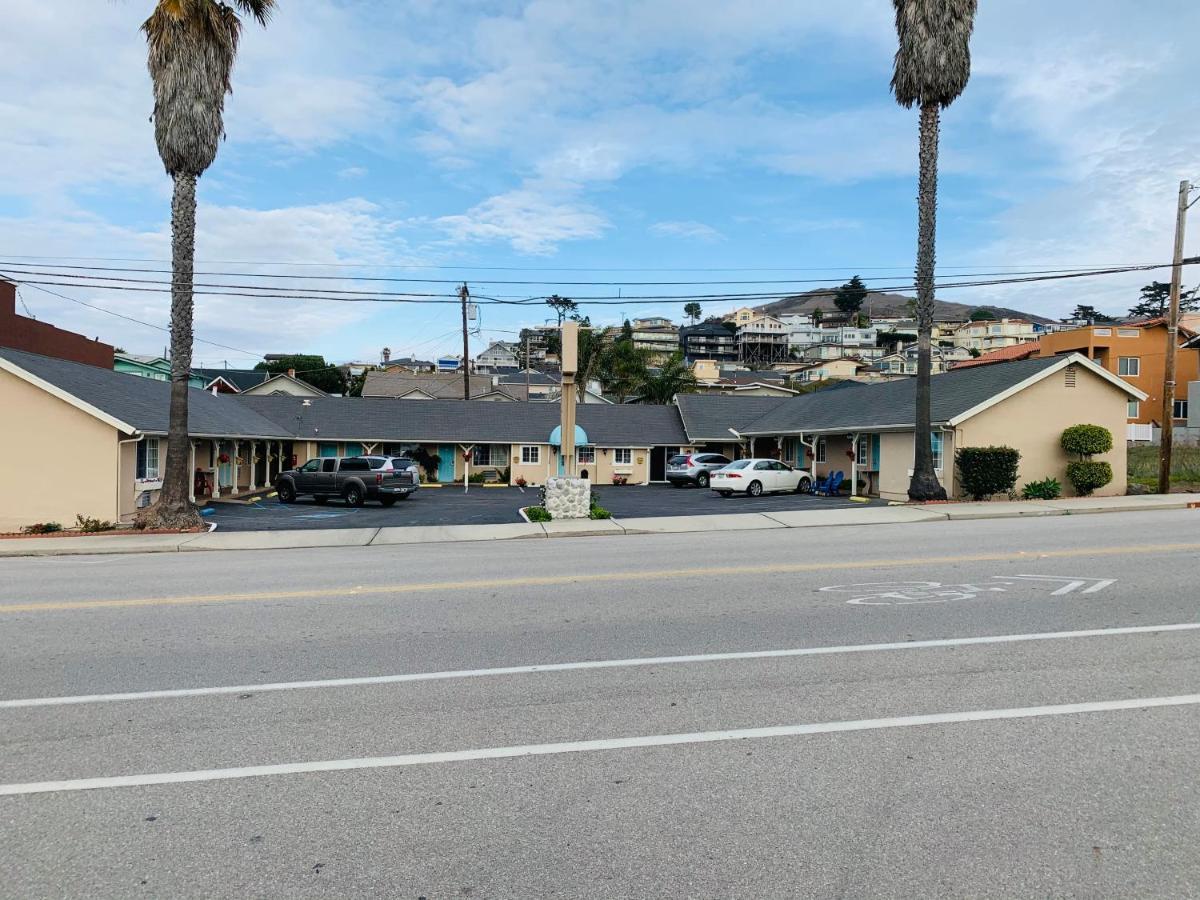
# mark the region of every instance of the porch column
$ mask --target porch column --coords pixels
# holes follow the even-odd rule
[[[197,498],[195,492],[196,448],[195,442],[189,439],[189,498],[190,502],[195,503]]]
[[[858,482],[857,478],[858,466],[858,444],[861,436],[858,433],[851,435],[851,451],[852,455],[851,472],[851,498],[858,496]]]
[[[220,496],[219,472],[220,461],[219,463],[219,441],[213,440],[211,443],[211,457],[210,461],[212,470],[213,479],[211,497],[216,498]]]
[[[250,441],[250,477],[249,490],[252,492],[257,489],[257,466],[255,460],[258,441]]]
[[[236,496],[238,491],[239,483],[239,471],[238,458],[240,450],[240,441],[235,440],[233,443],[233,451],[231,459],[232,473],[232,496]]]

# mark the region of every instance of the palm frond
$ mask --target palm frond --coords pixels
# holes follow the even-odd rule
[[[250,16],[259,22],[259,24],[265,26],[276,8],[276,0],[233,0],[236,7],[244,15]]]
[[[906,107],[936,103],[943,107],[950,105],[964,90],[969,79],[971,65],[969,44],[977,8],[977,0],[893,0],[896,14],[896,28],[899,41],[891,87],[897,102]]]

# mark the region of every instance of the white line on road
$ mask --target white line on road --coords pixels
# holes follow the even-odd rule
[[[38,698],[0,700],[0,709],[5,709],[210,696],[281,691],[380,685],[427,681],[599,669],[796,657],[1010,643],[1200,630],[1199,622],[1162,625],[1125,627],[867,644],[620,659],[404,674],[242,685]]]
[[[320,761],[166,773],[155,773],[0,785],[0,796],[215,781],[268,776],[399,767],[505,758],[708,743],[934,725],[1094,713],[1200,704],[1200,694],[957,712],[677,734],[656,735],[363,758]]]

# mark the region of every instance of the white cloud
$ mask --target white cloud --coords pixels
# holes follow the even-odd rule
[[[518,189],[491,197],[462,214],[440,217],[433,222],[456,242],[506,242],[519,252],[535,255],[548,255],[554,252],[557,244],[564,241],[599,238],[610,225],[601,214],[574,199],[569,190],[544,190],[535,185],[527,185]]]
[[[651,224],[649,231],[658,236],[683,238],[697,240],[708,243],[716,242],[724,239],[723,235],[716,229],[704,223],[693,221],[664,221]]]
[[[370,172],[367,168],[359,166],[349,166],[338,171],[338,177],[342,179],[355,179],[364,177]]]

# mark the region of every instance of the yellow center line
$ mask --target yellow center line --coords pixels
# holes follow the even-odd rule
[[[1057,550],[1004,552],[884,559],[684,568],[637,571],[536,576],[501,579],[480,579],[324,588],[306,588],[259,592],[64,601],[50,601],[0,605],[0,614],[93,609],[272,601],[281,600],[336,598],[559,585],[643,581],[875,569],[976,562],[1106,557],[1200,551],[1200,543],[1162,544],[1078,548]]]

